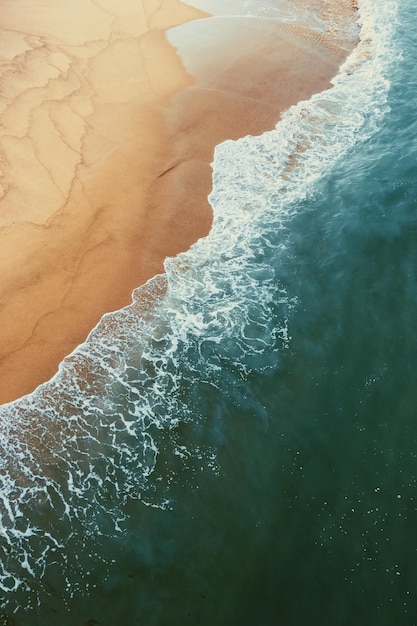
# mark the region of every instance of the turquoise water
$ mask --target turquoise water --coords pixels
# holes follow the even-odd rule
[[[417,476],[417,324],[417,205],[415,89],[414,68],[417,60],[412,1],[390,2],[362,1],[363,43],[342,69],[333,90],[291,109],[274,132],[218,147],[214,162],[214,224],[211,236],[166,265],[167,273],[135,293],[135,303],[125,311],[107,316],[85,344],[64,363],[58,376],[31,396],[1,409],[0,514],[0,577],[3,623],[30,626],[102,624],[268,626],[416,625]],[[306,149],[293,158],[300,143]]]

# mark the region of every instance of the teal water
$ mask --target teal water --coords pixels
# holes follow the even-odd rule
[[[131,625],[318,626],[417,624],[416,528],[417,524],[417,324],[417,226],[415,80],[417,46],[413,33],[413,7],[410,0],[398,2],[367,0],[361,3],[364,42],[342,70],[332,90],[292,109],[272,133],[225,144],[215,151],[213,205],[216,219],[210,237],[166,265],[167,273],[145,287],[153,306],[143,306],[143,290],[138,290],[132,308],[107,316],[85,344],[64,363],[58,376],[34,395],[1,409],[0,512],[0,578],[2,623],[23,626]],[[308,148],[287,167],[289,158],[300,143]]]

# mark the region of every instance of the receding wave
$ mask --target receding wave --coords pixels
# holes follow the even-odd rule
[[[300,202],[313,192],[314,185],[342,155],[374,133],[387,108],[388,74],[393,55],[390,39],[395,17],[395,3],[386,1],[382,10],[375,0],[363,0],[360,4],[361,41],[339,71],[332,88],[290,108],[274,130],[263,135],[225,142],[216,148],[213,166],[213,191],[210,198],[215,217],[210,235],[194,244],[189,251],[165,262],[165,272],[134,292],[131,306],[105,316],[83,345],[65,359],[54,379],[20,400],[0,408],[0,587],[5,598],[3,606],[13,609],[16,592],[24,594],[27,607],[35,606],[48,571],[61,578],[61,591],[69,595],[88,589],[88,561],[112,559],[100,547],[101,538],[119,537],[124,531],[127,504],[134,498],[146,506],[171,507],[170,487],[179,466],[195,456],[216,472],[215,445],[204,448],[180,440],[177,429],[183,421],[199,419],[196,403],[189,402],[195,381],[219,387],[227,384],[224,362],[236,376],[245,377],[252,368],[276,363],[290,342],[291,311],[298,304],[281,284],[275,270],[286,255],[285,237]]]

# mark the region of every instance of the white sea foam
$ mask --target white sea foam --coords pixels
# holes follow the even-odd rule
[[[285,254],[285,234],[300,203],[341,156],[374,133],[387,107],[389,67],[392,61],[391,30],[395,20],[395,2],[386,0],[383,12],[375,0],[362,0],[360,7],[361,42],[342,67],[331,89],[289,109],[274,131],[234,142],[228,141],[216,148],[213,166],[214,186],[210,198],[215,217],[210,235],[194,244],[189,251],[165,262],[165,273],[134,292],[132,306],[104,317],[83,345],[64,361],[56,377],[33,394],[0,409],[0,588],[9,603],[18,591],[23,593],[28,607],[34,603],[44,574],[53,562],[65,570],[67,590],[73,578],[82,579],[85,566],[78,557],[91,539],[88,557],[105,559],[94,551],[95,539],[123,532],[125,502],[135,497],[148,506],[169,507],[169,486],[174,471],[158,468],[158,457],[168,449],[179,462],[188,463],[193,454],[213,464],[213,450],[203,451],[178,441],[176,427],[181,420],[196,419],[192,407],[187,401],[187,390],[202,381],[218,387],[228,384],[228,371],[244,377],[261,353],[264,364],[276,360],[288,341],[288,322],[293,304],[291,294],[281,288],[276,269]]]

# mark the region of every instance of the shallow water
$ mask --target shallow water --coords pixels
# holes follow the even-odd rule
[[[416,403],[417,345],[416,157],[413,72],[417,51],[410,27],[413,15],[411,1],[403,0],[395,19],[395,2],[362,0],[363,42],[344,66],[333,90],[291,109],[273,133],[224,144],[215,151],[213,205],[215,217],[211,235],[165,266],[168,272],[137,292],[134,306],[107,317],[83,346],[65,362],[56,378],[29,397],[1,409],[1,582],[3,623],[23,625],[135,624],[276,625],[415,624],[417,612],[415,560],[417,453]]]

